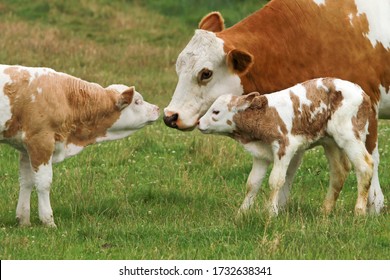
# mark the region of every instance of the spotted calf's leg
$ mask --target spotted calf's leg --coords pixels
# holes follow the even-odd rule
[[[16,211],[16,218],[18,221],[20,226],[30,226],[30,200],[31,194],[34,184],[34,176],[29,157],[27,153],[21,151],[20,155],[19,168],[19,178],[20,186],[19,197],[17,206]]]
[[[279,209],[279,197],[281,189],[285,185],[286,181],[286,175],[292,159],[299,147],[290,144],[286,150],[284,155],[279,156],[278,152],[279,148],[274,149],[273,154],[274,152],[274,162],[272,170],[269,179],[269,183],[271,191],[269,210],[270,215],[274,216],[278,215]]]
[[[36,188],[38,195],[38,207],[39,217],[41,221],[45,226],[50,227],[56,227],[54,222],[53,213],[50,202],[50,189],[53,175],[52,170],[52,156],[54,149],[54,137],[36,135],[36,136],[30,139],[27,144],[27,149],[29,153],[32,169],[33,167],[33,176],[34,184]]]
[[[373,162],[372,157],[365,148],[365,144],[359,140],[355,140],[357,141],[343,142],[347,145],[341,146],[345,151],[353,165],[355,170],[357,179],[358,187],[358,196],[357,201],[355,205],[355,215],[365,215],[366,213],[368,198],[368,194],[373,174]]]
[[[278,196],[278,205],[279,209],[280,209],[284,208],[288,200],[293,181],[295,177],[297,171],[302,161],[303,156],[304,152],[303,152],[298,151],[293,157],[287,170],[285,183],[284,184],[281,189]]]
[[[332,141],[329,141],[325,144],[323,144],[325,155],[328,161],[329,167],[330,172],[329,185],[325,200],[323,204],[323,210],[324,214],[329,214],[333,209],[343,186],[351,168],[350,162],[346,154],[338,147],[336,143]]]
[[[256,196],[261,186],[262,181],[265,176],[269,162],[270,161],[261,158],[253,157],[253,163],[252,168],[247,181],[247,192],[244,200],[238,212],[237,218],[241,216],[246,213],[253,204]]]
[[[355,215],[365,215],[366,213],[368,198],[368,193],[370,188],[373,172],[373,161],[371,155],[367,152],[362,159],[356,160],[356,163],[354,163],[354,167],[355,167],[358,184],[358,196],[357,201],[355,207]]]

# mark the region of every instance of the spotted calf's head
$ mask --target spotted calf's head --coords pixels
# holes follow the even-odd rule
[[[176,70],[178,78],[178,82],[174,93],[170,103],[164,110],[164,121],[167,126],[183,130],[191,130],[196,127],[197,122],[205,113],[213,102],[222,94],[242,95],[244,92],[240,77],[246,73],[253,63],[253,56],[245,51],[227,48],[224,41],[217,34],[224,29],[222,16],[218,13],[214,12],[203,18],[199,25],[199,29],[195,31],[195,34],[187,45],[178,57],[176,64]]]
[[[145,101],[140,93],[136,91],[134,87],[128,87],[124,85],[110,85],[107,89],[115,90],[120,93],[116,102],[116,105],[120,111],[120,115],[118,119],[112,126],[109,130],[114,131],[124,131],[137,130],[143,127],[148,124],[151,124],[159,118],[159,107],[153,104],[149,103]]]
[[[229,94],[220,96],[211,106],[204,116],[200,118],[198,124],[198,128],[202,133],[213,134],[229,135],[233,135],[236,129],[236,123],[234,122],[234,118],[236,114],[241,112],[250,107],[254,98],[260,95],[259,93],[255,92],[249,94],[245,96],[236,96]]]

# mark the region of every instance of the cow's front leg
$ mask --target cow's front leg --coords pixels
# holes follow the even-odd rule
[[[31,166],[29,157],[27,153],[22,152],[20,153],[19,170],[19,180],[20,186],[19,197],[17,206],[16,211],[16,218],[18,221],[20,226],[30,226],[30,200],[31,194],[34,184],[34,175]]]
[[[267,160],[261,158],[253,157],[253,163],[252,168],[247,181],[247,192],[244,200],[239,210],[238,217],[247,212],[249,208],[253,205],[255,198],[261,186],[264,177],[267,171],[267,168],[270,162]]]

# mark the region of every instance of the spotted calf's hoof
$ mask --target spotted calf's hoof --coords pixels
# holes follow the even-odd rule
[[[365,216],[367,211],[366,212],[366,207],[355,207],[355,216]]]
[[[245,221],[245,218],[249,216],[249,211],[250,213],[249,209],[245,209],[241,208],[237,211],[237,213],[234,219],[235,223],[239,223],[243,221],[244,219]]]
[[[268,213],[269,217],[277,217],[279,212],[279,210],[277,206],[273,204],[269,203],[271,204],[268,207]]]
[[[330,215],[334,208],[334,204],[332,201],[332,203],[325,201],[325,202],[322,207],[321,210],[323,214],[323,215],[328,216]]]

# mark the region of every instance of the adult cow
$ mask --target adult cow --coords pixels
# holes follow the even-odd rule
[[[198,120],[218,96],[227,93],[239,95],[257,91],[264,94],[283,89],[306,80],[318,77],[338,77],[359,84],[370,97],[373,108],[379,117],[390,118],[390,0],[369,1],[365,0],[273,0],[261,9],[228,29],[224,28],[224,21],[220,13],[214,12],[204,17],[199,24],[199,29],[177,59],[176,68],[179,80],[170,104],[164,109],[164,121],[168,126],[182,130],[190,130],[196,127]],[[379,184],[378,172],[379,158],[377,139],[377,118],[371,118],[366,145],[374,160],[374,174],[371,184],[368,201],[370,212],[379,213],[384,204],[384,197]],[[259,188],[259,174],[264,172],[264,159],[254,157],[253,166],[247,182],[248,186]],[[301,158],[295,158],[295,166],[291,165],[283,191],[286,198],[294,175]],[[346,155],[327,155],[331,166],[343,172],[338,160]],[[346,176],[342,176],[331,180],[343,181]],[[281,197],[280,205],[284,204],[286,199]],[[242,205],[241,210],[246,210],[249,206]]]

